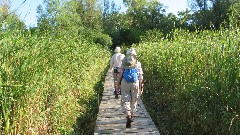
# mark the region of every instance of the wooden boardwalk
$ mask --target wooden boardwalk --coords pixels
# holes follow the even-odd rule
[[[132,122],[132,124],[131,128],[126,128],[126,114],[124,114],[121,105],[121,96],[119,99],[115,99],[115,95],[113,95],[113,80],[112,76],[111,71],[108,71],[108,72],[105,79],[103,96],[100,105],[95,128],[95,132],[94,135],[101,134],[112,134],[123,135],[127,134],[138,135],[147,135],[149,134],[160,135],[159,131],[158,130],[152,120],[150,116],[146,110],[140,98],[138,101],[139,101],[137,111],[134,118],[134,122]]]

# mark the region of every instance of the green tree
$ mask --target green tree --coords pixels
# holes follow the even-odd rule
[[[221,26],[225,27],[229,27],[230,25],[230,19],[232,23],[234,20],[237,21],[239,17],[239,5],[240,1],[236,0],[231,1],[229,0],[190,0],[188,1],[191,6],[192,12],[193,10],[192,19],[192,23],[198,27],[198,28],[205,29],[212,29],[212,28],[216,29],[220,29]]]
[[[39,4],[38,11],[38,26],[40,29],[47,30],[51,30],[55,31],[58,29],[63,30],[61,29],[65,29],[69,30],[69,28],[76,29],[77,31],[78,27],[84,27],[90,29],[95,29],[98,27],[93,24],[95,22],[94,18],[99,18],[96,14],[93,18],[93,11],[90,10],[91,7],[94,7],[94,5],[91,6],[89,3],[83,4],[84,2],[83,1],[73,0],[68,1],[66,0],[45,0],[44,2],[44,6],[40,5]]]
[[[9,0],[0,0],[0,29],[4,31],[12,31],[17,29],[18,30],[23,30],[27,27],[26,26],[23,21],[20,20],[19,16],[16,15],[15,11],[10,11],[11,3],[11,1]]]
[[[193,11],[192,18],[192,25],[193,25],[199,28],[204,29],[210,29],[210,25],[212,21],[213,23],[213,16],[214,16],[211,8],[211,4],[209,2],[211,1],[207,0],[188,0],[188,2],[190,6],[192,11]]]
[[[212,6],[213,16],[214,14],[213,19],[214,17],[213,22],[213,24],[216,29],[219,29],[221,25],[225,23],[228,28],[229,24],[229,18],[228,16],[231,9],[230,8],[231,4],[229,0],[211,0],[212,2]]]
[[[57,35],[59,34],[66,35],[66,33],[71,34],[69,35],[75,34],[91,42],[98,43],[104,45],[111,45],[112,43],[111,38],[107,35],[103,33],[102,24],[102,19],[101,21],[102,16],[100,6],[97,2],[96,0],[87,1],[81,0],[48,0],[50,1],[44,0],[45,9],[41,4],[38,8],[38,26],[41,31],[48,32],[50,31]]]
[[[78,5],[76,12],[77,10],[77,12],[80,16],[82,20],[83,25],[88,28],[90,29],[94,29],[98,31],[102,31],[102,24],[101,19],[102,15],[101,10],[101,4],[97,2],[99,1],[97,0],[75,0]]]
[[[131,36],[130,36],[132,43],[136,43],[140,41],[140,36],[144,34],[146,31],[155,29],[156,28],[162,30],[164,29],[165,23],[163,23],[167,21],[166,11],[164,7],[160,2],[156,0],[152,0],[148,1],[149,0],[124,0],[124,4],[127,8],[127,15],[131,23],[130,29],[128,30]]]
[[[56,29],[58,25],[59,26],[58,22],[57,22],[59,17],[61,17],[60,13],[61,9],[61,5],[63,1],[61,0],[44,0],[44,7],[41,5],[39,5],[37,9],[38,17],[37,24],[41,31],[46,31],[46,32],[50,31],[54,33],[57,33]]]
[[[95,43],[99,43],[100,44],[109,46],[112,45],[112,39],[107,35],[103,33],[103,23],[102,19],[104,14],[103,15],[102,10],[101,3],[97,0],[73,0],[77,2],[77,7],[76,11],[79,15],[81,19],[82,25],[84,28],[84,34],[86,35],[90,35],[87,37]],[[107,14],[107,9],[104,9],[106,12]],[[106,2],[105,0],[104,2]]]
[[[119,7],[112,1],[108,0],[104,0],[103,7],[102,11],[103,17],[102,19],[104,32],[112,37],[113,42],[113,46],[111,47],[115,48],[115,46],[124,44],[126,40],[126,37],[130,36],[129,35],[129,33],[125,32],[130,29],[131,21],[131,20],[127,15],[126,13],[120,13],[120,7]]]
[[[190,11],[186,10],[186,12],[182,12],[182,16],[179,18],[175,15],[171,13],[167,14],[163,4],[156,0],[124,0],[123,3],[127,9],[126,12],[120,13],[118,8],[113,4],[110,3],[109,0],[104,0],[104,9],[102,9],[103,13],[103,24],[104,32],[108,34],[113,38],[113,42],[114,46],[125,44],[126,45],[130,45],[134,43],[137,43],[146,36],[148,36],[144,39],[149,39],[149,33],[159,33],[159,35],[164,36],[168,35],[173,29],[181,27],[188,27],[188,23],[190,18]]]
[[[179,24],[181,28],[189,28],[190,26],[191,17],[190,10],[186,9],[187,10],[178,12],[178,18]]]

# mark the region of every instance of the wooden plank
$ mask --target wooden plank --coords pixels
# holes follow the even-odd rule
[[[94,135],[101,134],[115,134],[120,135],[131,134],[144,135],[149,134],[160,135],[160,134],[147,111],[144,106],[140,98],[139,101],[137,108],[131,128],[126,128],[126,114],[123,112],[121,104],[121,96],[119,99],[115,99],[115,95],[113,95],[113,80],[111,72],[109,70],[105,78],[104,89],[103,95],[99,108],[99,110],[96,122],[95,131]]]

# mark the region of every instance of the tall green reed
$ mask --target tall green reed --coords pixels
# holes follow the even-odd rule
[[[74,131],[74,127],[84,129],[78,132],[86,133],[92,130],[90,126],[85,128],[76,126],[77,121],[84,121],[85,117],[90,116],[93,118],[84,122],[90,123],[94,117],[96,111],[91,113],[88,112],[89,109],[96,110],[97,98],[97,92],[95,86],[100,80],[107,65],[108,60],[110,53],[106,50],[108,49],[101,46],[92,44],[89,42],[74,35],[68,34],[55,36],[40,34],[28,33],[22,34],[15,31],[14,32],[2,33],[0,34],[5,36],[1,43],[2,47],[1,52],[1,97],[5,100],[1,100],[1,132],[4,134],[32,134],[36,133],[43,134],[55,134],[70,133]]]
[[[163,40],[160,42],[145,42],[136,47],[140,54],[139,58],[144,68],[146,78],[148,82],[145,86],[145,93],[148,98],[147,104],[154,104],[158,105],[149,107],[155,118],[155,122],[163,128],[166,134],[235,134],[239,133],[239,117],[238,117],[240,109],[237,100],[239,100],[239,79],[240,75],[239,68],[239,38],[238,30],[232,31],[227,30],[217,31],[204,31],[192,33],[180,30],[181,31],[176,30],[172,41],[167,40]],[[161,124],[163,120],[165,124]]]

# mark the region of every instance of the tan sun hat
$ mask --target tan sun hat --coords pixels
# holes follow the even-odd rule
[[[137,55],[135,49],[133,48],[129,48],[131,49],[127,50],[126,54],[129,55],[129,54],[132,55]]]
[[[128,50],[127,50],[125,58],[124,57],[122,65],[124,69],[130,69],[135,67],[137,62],[136,55],[137,55],[135,50],[132,48]]]

